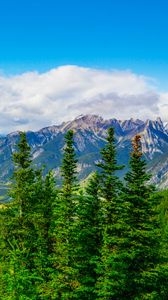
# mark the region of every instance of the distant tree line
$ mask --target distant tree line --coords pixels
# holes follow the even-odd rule
[[[159,194],[149,182],[150,177],[146,171],[146,163],[142,156],[140,136],[136,135],[132,142],[132,151],[130,155],[130,168],[122,183],[118,175],[123,166],[118,165],[116,158],[116,152],[113,128],[109,128],[107,136],[107,141],[101,152],[101,159],[98,165],[99,171],[91,175],[85,187],[81,187],[77,177],[77,160],[75,155],[73,131],[68,131],[65,137],[65,144],[61,170],[62,186],[57,188],[55,177],[51,171],[44,177],[42,169],[38,170],[32,165],[31,150],[27,142],[25,133],[21,133],[17,152],[12,156],[15,166],[10,193],[11,201],[1,206],[0,213],[0,299],[9,300],[38,300],[42,299],[65,300],[75,299],[82,300],[158,299],[168,299],[168,192],[164,191]]]

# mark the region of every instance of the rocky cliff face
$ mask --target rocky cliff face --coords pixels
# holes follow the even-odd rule
[[[62,150],[64,146],[64,134],[71,128],[75,134],[75,146],[79,162],[78,168],[79,172],[79,178],[83,179],[89,175],[89,173],[95,170],[95,163],[99,160],[100,156],[99,151],[104,146],[107,129],[114,126],[118,153],[118,159],[120,164],[125,164],[126,166],[125,171],[128,167],[128,157],[131,150],[131,139],[138,133],[141,135],[142,147],[143,152],[153,176],[152,180],[162,186],[166,187],[168,183],[168,160],[167,156],[168,152],[168,126],[164,126],[160,118],[156,119],[155,121],[149,120],[145,122],[141,120],[136,120],[132,119],[123,121],[114,119],[104,120],[102,117],[94,115],[82,115],[70,122],[63,123],[58,126],[52,126],[44,128],[36,132],[27,131],[27,138],[32,150],[33,159],[35,164],[38,166],[46,165],[46,171],[51,168],[58,175],[62,157]],[[14,132],[4,137],[0,137],[0,181],[8,181],[12,173],[13,168],[12,159],[11,161],[12,152],[16,150],[16,146],[19,139],[19,132]]]

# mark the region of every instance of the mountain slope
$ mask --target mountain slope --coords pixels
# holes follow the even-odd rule
[[[138,133],[141,135],[142,147],[143,152],[153,176],[152,180],[158,184],[167,185],[168,177],[168,161],[167,157],[168,151],[168,131],[167,126],[164,126],[160,118],[159,118],[154,121],[148,120],[145,122],[141,120],[136,120],[132,119],[123,121],[114,119],[104,120],[102,117],[94,115],[82,115],[70,122],[63,123],[58,126],[53,126],[47,127],[35,132],[31,131],[27,132],[27,138],[32,150],[32,155],[36,166],[40,167],[44,165],[46,166],[46,171],[53,168],[55,175],[59,176],[59,169],[61,162],[64,143],[64,134],[71,128],[75,134],[75,147],[79,162],[78,164],[79,178],[82,179],[86,178],[91,172],[95,170],[95,164],[100,158],[100,149],[104,146],[107,130],[110,127],[114,127],[115,131],[117,150],[119,163],[127,165],[124,172],[128,169],[128,163],[129,153],[131,150],[131,139]],[[13,172],[12,154],[16,149],[19,138],[19,132],[9,133],[6,137],[0,137],[0,181],[8,181]]]

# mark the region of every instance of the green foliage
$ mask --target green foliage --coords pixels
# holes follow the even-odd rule
[[[41,185],[40,183],[39,188],[37,195],[35,213],[34,211],[33,221],[37,232],[36,249],[37,249],[35,258],[34,259],[35,268],[39,278],[41,278],[37,286],[38,294],[40,297],[40,299],[50,299],[52,292],[52,287],[50,286],[50,282],[51,276],[53,272],[52,264],[53,242],[53,234],[54,226],[53,222],[54,208],[55,203],[57,200],[57,190],[55,187],[55,181],[52,172],[49,172],[43,180],[41,179]]]
[[[126,255],[125,259],[127,264],[127,275],[126,290],[127,298],[134,299],[166,299],[164,298],[159,298],[158,289],[157,291],[159,278],[157,269],[159,262],[160,233],[158,221],[157,206],[159,198],[155,196],[153,186],[148,184],[150,177],[146,172],[146,163],[142,156],[140,140],[140,136],[137,135],[133,141],[133,152],[131,153],[130,164],[130,170],[125,177],[126,185],[124,195],[124,199],[127,204],[127,217],[125,221],[127,225],[126,231],[127,243],[125,246]]]
[[[27,299],[37,299],[32,295],[36,294],[35,290],[34,281],[37,276],[36,272],[34,272],[34,264],[33,259],[35,244],[37,237],[37,233],[31,218],[34,211],[36,184],[36,176],[35,172],[31,167],[30,147],[27,145],[25,133],[21,133],[20,140],[18,147],[18,152],[14,154],[14,162],[16,166],[13,178],[13,183],[10,195],[12,199],[11,203],[7,204],[1,215],[3,220],[2,227],[2,254],[6,269],[3,270],[3,279],[6,283],[6,290],[9,295],[9,299]]]
[[[55,272],[53,275],[52,285],[54,290],[53,294],[52,299],[63,299],[61,300],[75,299],[75,292],[79,284],[77,277],[77,273],[75,251],[76,243],[75,234],[76,224],[77,220],[76,209],[79,198],[77,195],[77,190],[76,167],[77,161],[75,157],[73,135],[73,131],[68,131],[65,137],[65,142],[66,144],[64,149],[62,169],[63,186],[59,194],[58,200],[55,206],[54,213],[54,242],[55,240],[53,258],[54,262]]]
[[[63,158],[62,163],[61,172],[63,179],[63,192],[65,197],[70,197],[75,187],[76,187],[77,179],[76,175],[77,171],[77,160],[75,157],[74,143],[73,136],[73,131],[71,130],[67,132],[67,133],[65,136],[65,141],[66,145],[65,145]]]
[[[40,286],[48,281],[48,272],[49,264],[48,259],[50,251],[51,239],[49,235],[52,210],[52,206],[53,196],[55,199],[55,193],[52,182],[52,175],[50,174],[43,180],[40,169],[39,171],[33,169],[31,165],[31,159],[30,148],[27,143],[25,134],[21,132],[20,140],[18,147],[18,152],[14,153],[13,160],[14,158],[15,168],[12,187],[10,192],[11,202],[5,206],[1,213],[1,233],[2,251],[1,253],[3,258],[2,267],[4,294],[7,293],[9,299],[39,299],[41,292]]]
[[[167,260],[168,258],[168,190],[165,190],[160,192],[159,191],[158,195],[162,200],[159,207],[160,216],[161,232],[161,242],[162,246],[161,250],[162,252],[162,256],[166,258],[164,259]]]
[[[124,271],[124,264],[122,260],[121,244],[123,244],[123,233],[124,225],[122,220],[123,208],[122,198],[120,197],[122,185],[117,176],[116,171],[120,170],[124,167],[117,165],[114,135],[114,131],[111,127],[108,131],[107,142],[106,146],[101,150],[102,157],[102,161],[97,165],[101,168],[100,179],[100,183],[101,205],[100,212],[101,216],[100,227],[101,225],[102,242],[100,248],[100,258],[98,262],[97,271],[99,276],[97,284],[97,295],[98,299],[121,299],[121,295],[124,285],[125,276]]]
[[[89,180],[84,193],[81,193],[77,212],[78,216],[78,220],[76,230],[77,246],[76,250],[77,256],[77,263],[78,275],[79,287],[77,293],[77,299],[85,300],[92,300],[96,299],[95,286],[97,278],[96,270],[96,266],[97,258],[99,254],[100,241],[101,237],[100,238],[99,217],[100,202],[99,193],[99,176],[95,172]]]
[[[100,172],[92,174],[83,187],[79,187],[77,176],[77,162],[75,152],[73,131],[69,130],[65,136],[65,144],[61,169],[62,181],[62,187],[57,190],[52,172],[43,177],[43,170],[37,170],[32,166],[31,149],[27,143],[25,133],[21,133],[17,152],[12,156],[15,166],[10,194],[11,201],[0,205],[0,299],[9,300],[44,300],[68,300],[72,299],[87,300],[114,300],[131,299],[135,300],[152,299],[168,299],[168,191],[156,193],[153,187],[148,182],[150,177],[146,172],[146,165],[141,152],[140,137],[136,136],[133,141],[133,149],[130,159],[130,169],[125,178],[125,185],[118,179],[118,173],[124,168],[117,165],[114,131],[111,127],[108,131],[106,146],[101,150]]]
[[[116,175],[116,171],[124,169],[123,168],[123,166],[119,166],[117,165],[116,154],[115,142],[114,135],[114,129],[110,127],[108,131],[107,142],[105,146],[101,151],[101,162],[96,165],[101,169],[100,177],[101,179],[101,189],[102,195],[105,199],[106,206],[110,205],[111,208],[111,203],[113,197],[115,202],[115,196],[116,198],[121,187],[121,183]],[[107,222],[109,221],[106,218]],[[108,207],[105,208],[107,208],[108,211]]]

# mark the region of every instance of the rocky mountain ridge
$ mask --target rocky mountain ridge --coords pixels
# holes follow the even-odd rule
[[[168,183],[168,126],[163,124],[161,119],[143,121],[138,119],[120,120],[113,118],[106,120],[99,116],[95,115],[81,115],[72,121],[63,123],[57,126],[55,125],[43,128],[38,131],[27,131],[27,138],[32,149],[32,153],[35,165],[39,166],[46,165],[46,171],[51,168],[58,176],[62,157],[62,152],[64,145],[64,134],[71,128],[75,134],[75,147],[79,162],[78,164],[79,178],[83,179],[87,177],[89,173],[95,170],[95,162],[100,159],[99,150],[104,146],[107,130],[110,127],[114,127],[115,133],[119,164],[126,164],[125,172],[128,168],[128,161],[129,153],[131,150],[131,140],[138,132],[141,136],[142,150],[147,161],[149,169],[153,175],[152,180],[162,187],[166,187]],[[19,139],[19,132],[14,132],[0,138],[0,181],[8,181],[13,171],[13,166],[11,158]]]

